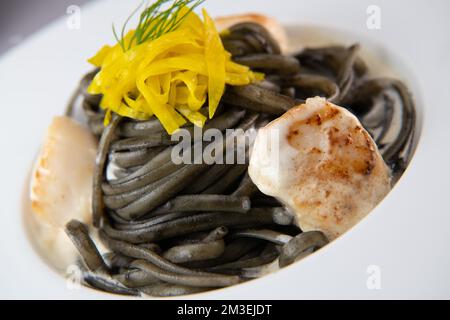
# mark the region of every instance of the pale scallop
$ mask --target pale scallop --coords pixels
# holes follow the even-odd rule
[[[329,239],[334,239],[354,225],[370,212],[383,198],[389,191],[391,187],[390,171],[384,162],[375,143],[356,117],[347,110],[328,102],[321,97],[307,99],[306,103],[293,108],[258,131],[251,157],[249,169],[250,177],[262,192],[279,199],[294,213],[299,226],[304,231],[319,230],[325,233]]]
[[[97,145],[96,139],[89,130],[68,117],[61,116],[54,118],[47,130],[43,143],[32,174],[31,183],[31,202],[32,210],[37,219],[41,220],[52,226],[62,228],[70,219],[77,219],[87,223],[91,222],[91,210],[92,184]]]
[[[287,34],[283,26],[275,19],[271,17],[264,15],[253,13],[246,13],[248,14],[230,15],[229,16],[217,17],[215,20],[216,26],[220,32],[221,31],[230,27],[236,24],[244,22],[252,22],[257,23],[261,25],[267,29],[272,36],[279,44],[282,52],[286,52],[288,49],[288,39]]]

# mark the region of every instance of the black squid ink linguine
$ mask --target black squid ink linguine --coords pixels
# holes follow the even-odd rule
[[[122,115],[102,105],[103,94],[93,94],[89,87],[102,70],[100,66],[83,77],[66,113],[70,117],[79,106],[76,102],[80,101],[89,129],[99,140],[93,181],[92,202],[93,223],[96,230],[91,230],[83,223],[73,220],[67,224],[66,231],[81,255],[80,264],[85,285],[109,292],[128,295],[172,296],[196,293],[237,284],[261,276],[300,259],[329,243],[327,237],[320,231],[303,232],[295,223],[293,215],[276,198],[263,194],[252,181],[247,171],[250,145],[245,150],[246,162],[242,164],[204,163],[175,164],[170,158],[177,142],[172,140],[165,124],[156,116],[140,119]],[[232,139],[225,134],[227,129],[257,130],[312,96],[323,96],[330,102],[344,106],[357,117],[376,143],[384,160],[391,170],[394,181],[402,174],[409,160],[415,124],[415,108],[410,93],[403,83],[395,79],[370,77],[366,64],[358,55],[359,45],[306,48],[295,54],[282,53],[278,42],[266,28],[258,23],[245,21],[235,24],[220,34],[222,44],[235,64],[249,67],[252,72],[264,74],[264,79],[254,79],[243,85],[227,84],[212,118],[209,101],[204,99],[196,112],[211,118],[203,123],[203,131],[214,128],[224,133],[224,139]],[[89,235],[97,232],[107,252],[101,253]],[[148,19],[172,18],[169,11],[152,11],[165,14],[140,18],[143,26]],[[190,148],[214,146],[218,141],[206,142],[193,139]],[[194,1],[174,1],[182,8],[199,5]],[[179,127],[194,132],[195,123],[183,123]],[[145,31],[128,43],[145,42]],[[177,20],[173,19],[172,27],[165,32],[176,30]],[[122,37],[121,46],[127,47],[127,40]],[[140,99],[134,95],[129,105]]]

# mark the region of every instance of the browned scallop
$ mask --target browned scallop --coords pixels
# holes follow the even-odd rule
[[[91,222],[91,200],[93,175],[97,145],[96,139],[89,130],[68,117],[60,116],[54,118],[48,129],[32,174],[31,185],[31,199],[32,209],[37,218],[55,227],[62,227],[69,221],[74,218],[87,223]]]
[[[356,117],[345,109],[328,102],[324,98],[309,98],[306,103],[293,108],[258,132],[250,162],[249,173],[254,182],[262,192],[278,198],[294,212],[299,225],[304,231],[313,230],[321,230],[331,239],[336,238],[355,224],[378,204],[390,189],[390,173],[381,156],[375,143]]]

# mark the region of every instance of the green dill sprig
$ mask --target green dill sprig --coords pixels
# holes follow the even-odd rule
[[[123,25],[120,36],[120,38],[113,24],[113,32],[116,39],[124,51],[129,50],[133,43],[138,45],[147,41],[154,40],[167,33],[176,30],[182,21],[188,14],[205,1],[206,0],[158,0],[152,4],[147,6],[140,15],[139,21],[134,33],[128,44],[126,44],[124,39],[127,25],[131,19],[142,6],[142,4],[132,12]],[[170,2],[172,2],[172,4],[164,10],[163,6]],[[189,9],[183,14],[180,12],[185,8]]]

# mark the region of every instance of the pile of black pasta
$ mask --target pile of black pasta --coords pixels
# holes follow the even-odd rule
[[[194,293],[232,285],[257,277],[302,258],[326,244],[327,238],[319,231],[303,232],[295,225],[291,214],[275,199],[260,193],[247,174],[248,152],[251,146],[246,146],[246,164],[174,164],[171,160],[171,152],[174,144],[157,119],[138,121],[114,115],[108,127],[103,126],[104,113],[99,106],[101,97],[89,95],[86,90],[97,69],[84,77],[68,110],[69,116],[74,110],[75,102],[80,100],[90,130],[100,138],[96,163],[92,198],[94,231],[108,251],[102,256],[90,236],[88,227],[77,221],[70,221],[65,229],[81,254],[80,264],[86,284],[108,292],[133,295],[171,296]],[[410,156],[415,120],[415,111],[412,99],[406,87],[399,80],[384,78],[370,78],[365,63],[357,56],[358,45],[306,49],[295,55],[282,55],[278,44],[262,26],[252,23],[234,25],[223,39],[224,46],[232,55],[234,61],[265,73],[265,81],[241,87],[227,87],[215,117],[207,122],[204,129],[216,128],[223,132],[227,129],[238,128],[245,130],[261,127],[311,96],[323,96],[332,102],[346,107],[357,116],[376,142],[384,158],[396,176],[401,174]],[[197,146],[206,142],[192,140],[192,149]],[[185,126],[186,130],[193,130],[193,126]]]

